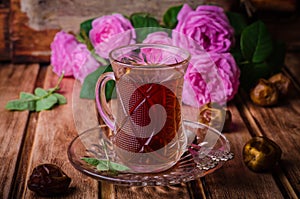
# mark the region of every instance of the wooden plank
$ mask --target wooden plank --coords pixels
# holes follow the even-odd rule
[[[19,156],[20,156],[18,163],[18,167],[16,168],[14,182],[12,186],[12,190],[10,194],[11,198],[23,198],[23,195],[26,184],[26,176],[29,165],[30,159],[30,151],[32,151],[32,147],[35,135],[35,132],[39,114],[38,112],[31,112],[27,124],[23,141],[23,146],[20,150]],[[46,67],[40,67],[39,73],[35,84],[35,87],[43,87],[45,78],[46,71]]]
[[[300,186],[299,182],[300,170],[300,144],[299,146],[300,138],[299,130],[300,128],[300,100],[299,89],[294,89],[291,94],[280,101],[278,105],[269,108],[261,107],[255,105],[249,100],[248,95],[243,95],[243,101],[245,101],[248,108],[250,112],[252,117],[257,121],[262,133],[277,143],[281,148],[283,153],[282,158],[280,165],[284,173],[287,178],[286,182],[282,182],[282,184],[286,189],[287,194],[292,195],[290,196],[300,195]],[[292,64],[287,67],[296,73],[298,65]],[[294,61],[289,63],[295,63]],[[291,185],[292,189],[289,189]],[[295,80],[296,82],[300,80]]]
[[[215,172],[211,174],[204,177],[204,185],[203,185],[206,190],[206,194],[208,198],[275,198],[283,198],[281,192],[277,186],[276,183],[271,174],[257,174],[251,171],[244,165],[242,157],[242,149],[244,145],[247,141],[251,139],[251,136],[237,108],[231,103],[228,107],[232,114],[233,122],[233,127],[232,132],[224,133],[230,142],[231,147],[231,151],[235,154],[234,159],[228,162],[221,168]],[[253,189],[255,192],[248,191]]]
[[[98,198],[98,182],[82,174],[73,168],[67,158],[67,149],[70,142],[78,134],[73,120],[72,103],[72,95],[74,80],[73,78],[64,78],[61,85],[61,93],[67,98],[68,104],[56,107],[50,111],[43,111],[39,113],[33,145],[29,155],[30,159],[27,174],[27,180],[34,167],[40,164],[47,163],[57,164],[72,180],[71,185],[72,191],[63,198]],[[57,75],[52,72],[52,68],[48,66],[45,81],[44,88],[54,87],[58,79]],[[34,198],[35,194],[27,189],[25,189],[23,194],[24,198]]]
[[[9,28],[8,24],[9,14],[9,9],[7,8],[1,8],[0,6],[0,61],[7,60],[11,59],[10,58],[10,48],[9,43],[10,45],[9,36]]]
[[[11,19],[10,27],[11,31],[10,37],[12,44],[12,61],[16,63],[33,62],[49,62],[49,57],[51,53],[50,50],[50,44],[53,40],[55,33],[59,30],[49,29],[38,31],[33,29],[28,26],[28,18],[25,13],[22,12],[20,6],[20,0],[10,0]]]
[[[285,69],[286,67],[287,71],[290,75],[294,81],[295,84],[299,84],[296,86],[300,86],[300,61],[299,56],[300,58],[300,53],[298,52],[290,52],[286,54],[285,62],[286,64]],[[299,91],[299,88],[298,89]]]
[[[23,91],[28,92],[32,92],[34,87],[35,81],[38,73],[39,67],[37,64],[26,66],[28,65],[1,65],[0,70],[0,115],[0,159],[2,163],[0,170],[0,198],[9,198],[10,187],[14,178],[14,173],[16,165],[18,161],[19,149],[21,149],[24,132],[27,122],[29,114],[29,111],[17,112],[12,112],[4,109],[6,103],[10,100],[18,98],[19,92]]]
[[[129,187],[115,186],[115,198],[119,199],[124,198],[138,199],[143,198],[151,199],[164,198],[188,199],[190,198],[185,184],[178,184],[180,185],[170,186],[166,186],[146,187]]]

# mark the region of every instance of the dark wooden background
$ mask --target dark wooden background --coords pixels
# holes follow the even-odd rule
[[[115,12],[119,12],[126,15],[129,15],[134,12],[148,12],[160,19],[169,6],[187,3],[194,7],[203,3],[212,3],[221,5],[226,10],[240,10],[242,7],[239,0],[200,0],[196,1],[192,0],[129,0],[123,1],[115,0],[105,1],[91,0],[87,1],[75,0],[71,1],[67,0],[0,0],[0,61],[7,61],[11,60],[15,63],[22,63],[29,62],[34,63],[39,62],[49,62],[50,50],[50,44],[56,32],[62,29],[68,31],[77,32],[80,22],[86,19]],[[287,43],[289,49],[296,50],[300,50],[300,42],[299,38],[300,30],[300,24],[299,11],[296,6],[297,0],[288,0],[284,1],[278,0],[245,0],[251,2],[257,9],[259,14],[267,24],[269,29],[273,34],[273,36]]]

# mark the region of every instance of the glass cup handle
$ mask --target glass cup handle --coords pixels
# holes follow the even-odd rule
[[[105,89],[106,84],[109,80],[113,80],[115,81],[114,73],[112,72],[106,72],[101,75],[97,82],[95,90],[96,102],[99,113],[102,118],[108,127],[112,130],[114,130],[114,126],[115,120],[113,116],[111,108],[110,109],[106,100]]]

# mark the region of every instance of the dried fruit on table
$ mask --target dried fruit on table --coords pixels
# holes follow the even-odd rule
[[[281,73],[277,73],[279,74],[276,74],[269,78],[268,81],[275,85],[281,96],[283,96],[287,95],[290,89],[291,85],[291,80],[287,77]]]
[[[201,123],[205,124],[218,130],[229,131],[231,126],[232,119],[231,112],[223,107],[215,103],[209,103],[205,105],[200,109],[200,111],[198,121]]]
[[[58,166],[51,164],[43,164],[34,168],[34,169],[28,181],[28,188],[32,191],[36,192],[38,195],[43,196],[54,196],[62,194],[67,192],[70,184],[71,180]]]
[[[258,105],[263,106],[269,106],[274,105],[277,103],[278,99],[278,93],[277,89],[273,84],[268,81],[264,79],[260,79],[258,83],[250,92],[250,97],[253,102]]]
[[[243,148],[243,160],[246,166],[251,170],[255,172],[262,172],[267,171],[273,168],[275,164],[279,161],[281,157],[282,151],[278,145],[273,141],[266,137],[260,136],[253,138],[246,143]]]

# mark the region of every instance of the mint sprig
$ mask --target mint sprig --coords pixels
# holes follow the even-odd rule
[[[38,112],[43,110],[47,110],[51,109],[54,105],[59,104],[59,105],[64,104],[68,103],[67,102],[66,98],[62,95],[58,93],[56,93],[60,88],[59,86],[63,78],[63,75],[61,75],[56,86],[47,90],[40,88],[39,87],[34,90],[34,94],[25,92],[21,92],[20,95],[19,99],[9,101],[6,105],[5,107],[7,110],[11,110],[24,111],[22,110],[36,111]]]
[[[92,158],[82,157],[84,158],[80,158],[87,163],[96,167],[98,171],[107,171],[113,173],[111,174],[116,174],[121,171],[125,171],[130,169],[127,166],[117,163],[111,161],[107,159],[102,159]]]
[[[102,159],[83,157],[84,158],[80,158],[87,163],[92,165],[96,167],[98,171],[106,171],[111,173],[112,174],[116,175],[121,171],[126,171],[130,169],[126,166],[118,163],[112,162],[109,159],[109,157],[107,151],[107,147],[104,141],[102,140],[101,139],[103,148],[106,158],[107,159]]]

